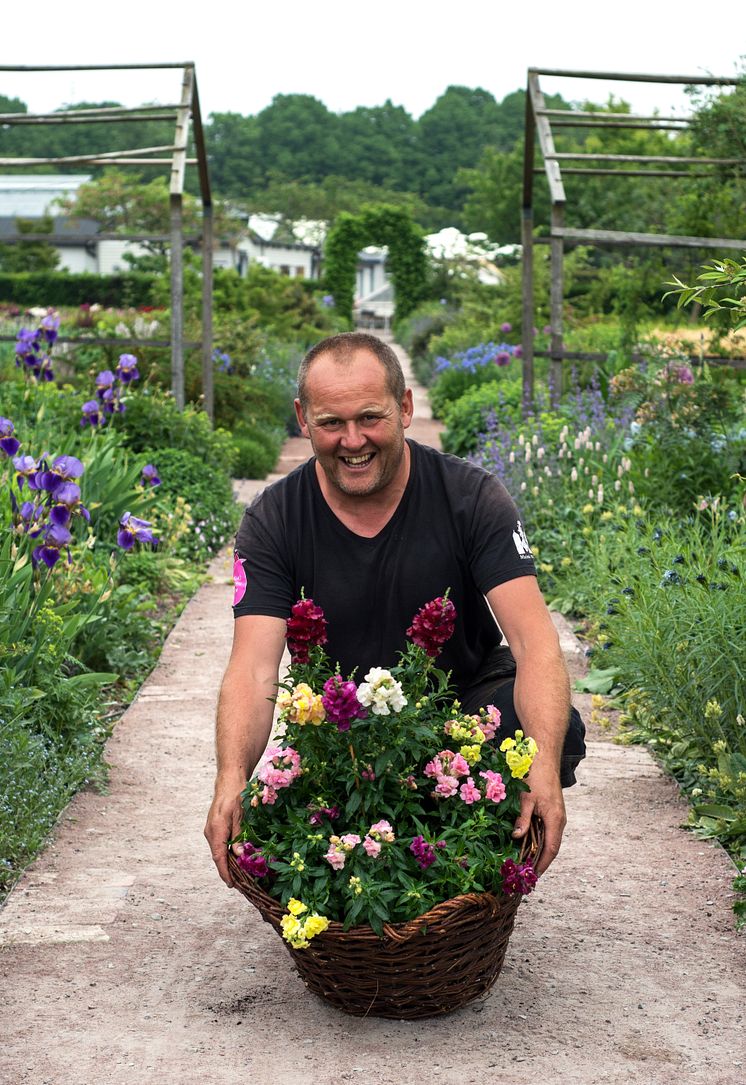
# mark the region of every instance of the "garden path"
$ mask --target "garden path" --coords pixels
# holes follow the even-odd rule
[[[446,1018],[414,1023],[347,1018],[305,992],[276,936],[239,894],[225,889],[215,875],[202,834],[213,774],[212,720],[218,685],[230,648],[230,560],[225,551],[211,565],[211,578],[192,599],[165,645],[160,662],[119,723],[107,749],[112,774],[108,794],[82,793],[67,807],[44,854],[28,869],[0,914],[0,1082],[4,1085],[222,1085],[245,1079],[259,1085],[407,1085],[420,1077],[435,1085],[527,1081],[661,1085],[741,1085],[745,1081],[743,948],[730,912],[731,865],[721,850],[682,831],[686,805],[643,748],[615,746],[603,732],[592,733],[578,785],[567,793],[569,822],[561,857],[520,909],[502,974],[488,997]],[[424,391],[418,389],[413,437],[437,444],[437,426],[429,419]],[[572,674],[583,672],[583,653],[566,622],[556,619]],[[278,469],[281,474],[305,457],[309,446],[298,438],[287,442]],[[243,503],[265,483],[240,482],[237,495]]]

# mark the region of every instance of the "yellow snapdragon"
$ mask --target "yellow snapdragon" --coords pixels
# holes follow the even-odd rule
[[[280,718],[292,723],[296,723],[300,725],[312,724],[317,726],[325,721],[326,715],[321,695],[317,695],[306,683],[299,683],[290,691],[280,688],[277,698],[277,703],[280,713]]]
[[[298,917],[308,910],[307,905],[292,897],[288,903],[288,914],[284,915],[280,922],[283,937],[293,948],[300,949],[306,948],[312,938],[326,930],[329,925],[329,919],[314,912],[308,915],[302,923]]]
[[[500,751],[505,753],[506,761],[513,777],[520,779],[524,778],[528,772],[538,749],[536,742],[532,737],[524,737],[523,731],[519,729],[515,731],[515,738],[505,738],[500,746]]]

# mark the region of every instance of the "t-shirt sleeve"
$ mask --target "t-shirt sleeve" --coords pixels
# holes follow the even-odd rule
[[[471,569],[476,585],[483,594],[500,584],[525,575],[536,575],[536,570],[530,546],[517,508],[503,484],[495,476],[487,474],[481,484],[472,519],[469,544]]]
[[[233,569],[234,589],[233,607],[234,617],[257,614],[284,618],[288,617],[295,599],[293,580],[287,560],[282,553],[279,534],[281,530],[279,520],[272,528],[272,517],[267,518],[267,511],[262,505],[255,502],[244,513],[236,538]]]

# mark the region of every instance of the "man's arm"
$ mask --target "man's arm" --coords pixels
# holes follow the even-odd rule
[[[514,833],[519,839],[527,833],[532,813],[539,815],[544,822],[545,834],[544,849],[536,871],[543,873],[558,853],[566,820],[564,801],[560,784],[560,760],[570,712],[570,694],[569,681],[557,634],[534,576],[523,576],[496,586],[486,596],[500,627],[504,632],[517,665],[514,695],[515,706],[525,734],[535,738],[538,750],[527,779],[531,790],[521,796],[521,810]]]
[[[242,813],[240,797],[253,770],[266,748],[271,732],[279,666],[285,644],[286,620],[267,616],[246,615],[235,619],[232,652],[221,686],[217,712],[216,739],[217,772],[214,795],[204,831],[221,878],[229,887],[233,884],[228,867],[226,843],[239,831]]]

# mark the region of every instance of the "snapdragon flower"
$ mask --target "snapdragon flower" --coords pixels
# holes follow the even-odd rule
[[[388,715],[392,713],[399,713],[408,703],[400,683],[396,681],[387,669],[374,667],[365,676],[365,681],[358,687],[357,696],[361,704],[370,708],[375,715]]]

